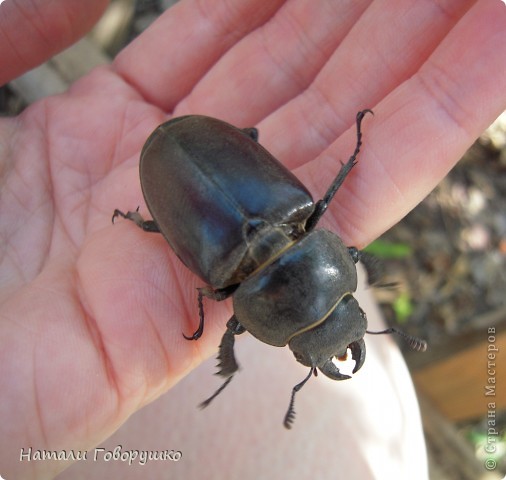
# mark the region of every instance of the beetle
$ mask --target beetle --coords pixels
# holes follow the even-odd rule
[[[379,332],[368,332],[366,316],[353,295],[357,287],[356,263],[365,256],[355,247],[347,247],[337,235],[327,230],[315,228],[335,194],[354,166],[362,143],[361,125],[364,116],[373,111],[366,109],[356,115],[357,142],[354,152],[341,168],[322,199],[316,202],[303,184],[264,148],[258,142],[258,131],[254,128],[241,129],[214,118],[198,115],[176,117],[159,126],[147,139],[140,156],[140,178],[143,195],[153,220],[145,220],[138,211],[114,211],[112,220],[119,216],[131,220],[145,231],[161,233],[182,262],[208,285],[198,290],[199,327],[191,336],[182,335],[189,340],[197,340],[203,333],[205,320],[203,297],[220,301],[232,296],[234,314],[227,323],[219,348],[219,375],[226,379],[221,387],[200,406],[205,407],[228,385],[238,369],[234,351],[235,336],[247,331],[263,343],[280,347],[288,345],[298,362],[309,368],[309,372],[302,382],[293,387],[288,409],[284,418],[284,426],[290,429],[295,416],[294,403],[296,394],[317,370],[333,380],[344,380],[352,377],[340,372],[334,360],[346,358],[348,348],[355,363],[352,373],[356,373],[363,365],[366,353],[364,333],[400,333],[415,349],[425,350],[425,342],[392,328]]]

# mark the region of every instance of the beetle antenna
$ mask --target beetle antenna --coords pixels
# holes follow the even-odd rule
[[[316,368],[311,367],[310,372],[303,381],[293,387],[290,401],[288,410],[283,421],[285,428],[290,429],[294,421],[295,417],[294,402],[296,393],[302,388],[309,379],[314,372],[316,377]]]
[[[386,329],[382,331],[375,331],[377,332],[366,330],[366,333],[375,335],[382,334],[389,334],[394,333],[398,335],[403,338],[413,350],[423,352],[427,350],[428,345],[425,340],[408,334],[403,331],[393,327]]]

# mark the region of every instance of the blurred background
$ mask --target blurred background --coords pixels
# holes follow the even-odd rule
[[[369,246],[368,250],[380,259],[382,283],[395,285],[374,290],[388,323],[427,340],[430,347],[424,355],[404,351],[419,397],[428,449],[431,480],[490,480],[504,478],[506,471],[506,379],[504,363],[495,369],[486,362],[498,362],[498,351],[506,351],[506,115],[505,112],[481,136],[449,174],[427,198],[398,224]],[[0,116],[17,115],[29,104],[45,96],[65,91],[69,84],[98,65],[109,62],[112,57],[178,0],[112,0],[108,9],[94,29],[87,37],[41,66],[0,88]],[[484,462],[496,463],[496,469],[488,472]],[[492,376],[496,379],[495,391],[487,387]],[[495,408],[490,408],[489,402],[495,402]]]

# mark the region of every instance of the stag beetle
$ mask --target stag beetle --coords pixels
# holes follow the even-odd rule
[[[310,193],[299,180],[258,143],[258,131],[254,128],[240,129],[214,118],[192,115],[175,118],[159,126],[146,141],[140,156],[140,177],[143,194],[153,220],[144,220],[137,211],[114,211],[112,220],[119,216],[133,221],[145,231],[162,233],[180,260],[208,285],[198,290],[199,327],[187,340],[198,340],[204,329],[203,296],[220,301],[232,295],[234,314],[228,322],[218,350],[219,375],[226,379],[222,386],[200,406],[206,407],[228,384],[238,368],[234,353],[234,337],[247,331],[264,343],[280,347],[288,345],[297,361],[309,368],[308,376],[293,388],[284,424],[289,429],[294,419],[294,396],[317,370],[334,380],[352,378],[340,372],[333,360],[345,358],[348,348],[355,363],[353,374],[365,363],[364,333],[401,333],[418,350],[425,350],[425,343],[394,329],[377,332],[368,332],[366,316],[353,295],[357,287],[356,263],[364,256],[355,247],[346,247],[339,237],[329,231],[315,228],[330,202],[355,164],[361,145],[361,123],[368,110],[362,110],[356,116],[357,141],[354,152],[341,169],[322,199],[315,203]]]

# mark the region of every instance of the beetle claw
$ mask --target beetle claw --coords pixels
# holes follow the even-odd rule
[[[352,358],[355,362],[355,366],[352,371],[353,374],[357,372],[362,366],[365,360],[366,352],[365,341],[361,339],[352,343],[348,347],[351,351]],[[341,373],[335,364],[329,359],[319,368],[325,375],[334,380],[343,380],[351,378],[351,376]]]
[[[319,367],[320,371],[333,380],[343,380],[350,379],[351,376],[341,373],[335,364],[329,358],[323,365]]]
[[[200,318],[200,320],[199,325],[196,331],[190,336],[186,336],[183,332],[182,335],[186,340],[197,340],[202,336],[204,328],[204,321],[203,314]]]
[[[196,330],[191,336],[188,336],[183,333],[182,334],[183,337],[187,340],[197,340],[201,337],[202,333],[200,330]]]
[[[199,313],[199,325],[197,329],[191,336],[187,336],[182,332],[183,337],[187,340],[198,340],[202,336],[204,328],[204,317],[203,296],[207,294],[205,293],[204,289],[198,288],[198,298],[197,298]]]
[[[356,363],[352,373],[356,373],[362,366],[365,360],[366,353],[365,340],[361,339],[349,345],[352,354],[352,358]]]
[[[159,227],[154,220],[144,220],[144,219],[139,212],[139,207],[134,211],[129,211],[125,213],[118,209],[115,209],[112,218],[112,223],[115,224],[115,219],[119,216],[123,218],[131,221],[135,223],[138,227],[147,232],[160,233]]]

